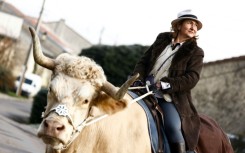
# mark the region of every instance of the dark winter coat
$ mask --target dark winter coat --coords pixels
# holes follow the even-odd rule
[[[190,39],[182,44],[173,58],[171,65],[169,69],[169,73],[168,77],[164,77],[159,80],[165,82],[169,82],[172,88],[164,92],[171,94],[172,99],[174,104],[179,112],[182,123],[183,134],[186,141],[187,149],[193,150],[197,145],[200,127],[200,120],[197,112],[192,102],[191,93],[191,89],[195,87],[195,86],[199,80],[201,69],[202,71],[204,53],[202,49],[198,47],[195,39]],[[133,73],[140,73],[140,80],[145,81],[146,76],[150,73],[158,57],[165,48],[165,47],[171,43],[172,37],[172,33],[168,32],[164,33],[160,33],[155,41],[149,48],[142,57],[136,65]]]

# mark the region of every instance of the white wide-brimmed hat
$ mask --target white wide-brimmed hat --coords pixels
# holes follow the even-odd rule
[[[200,30],[202,27],[202,23],[198,20],[197,16],[192,13],[192,10],[188,9],[189,10],[185,10],[178,13],[177,18],[178,19],[173,20],[171,23],[172,26],[174,26],[180,21],[185,19],[189,19],[194,20],[196,21],[198,25],[197,26],[197,30]]]

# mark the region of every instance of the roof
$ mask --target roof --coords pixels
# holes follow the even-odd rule
[[[7,11],[9,13],[13,15],[20,16],[18,17],[23,17],[24,19],[25,15],[24,13],[23,13],[18,9],[9,3],[8,3],[5,1],[1,1],[0,4],[1,6],[2,4],[1,11],[5,12],[7,12],[3,10],[5,10],[6,8]]]

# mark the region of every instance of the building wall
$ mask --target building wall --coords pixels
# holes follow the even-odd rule
[[[64,20],[62,18],[61,20],[57,22],[53,22],[45,23],[46,27],[47,26],[54,31],[54,33],[67,43],[72,50],[72,53],[78,55],[81,51],[83,49],[91,47],[92,45],[91,43],[76,32],[66,25]]]
[[[192,93],[194,101],[195,101],[195,105],[200,113],[206,114],[210,116],[216,120],[226,132],[238,134],[245,134],[245,113],[244,109],[245,105],[245,56],[239,57],[205,64],[201,76],[201,78],[197,85],[194,89]]]
[[[14,63],[11,59],[13,58],[14,52],[14,46],[15,48],[14,44],[15,44],[13,39],[9,38],[5,36],[2,36],[0,33],[0,67],[3,67],[7,69],[12,69],[14,64]]]

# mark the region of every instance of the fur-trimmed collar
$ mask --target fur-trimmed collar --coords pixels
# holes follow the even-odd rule
[[[197,45],[196,39],[195,38],[191,38],[193,39],[190,39],[184,42],[179,49],[176,54],[173,60],[177,60],[178,61],[186,57],[187,56],[188,56],[194,52],[198,46]],[[160,44],[162,44],[158,47],[161,48],[165,48],[170,42],[171,44],[172,38],[172,32],[166,32],[164,33],[160,33],[157,38],[155,46],[156,44],[156,46]]]

